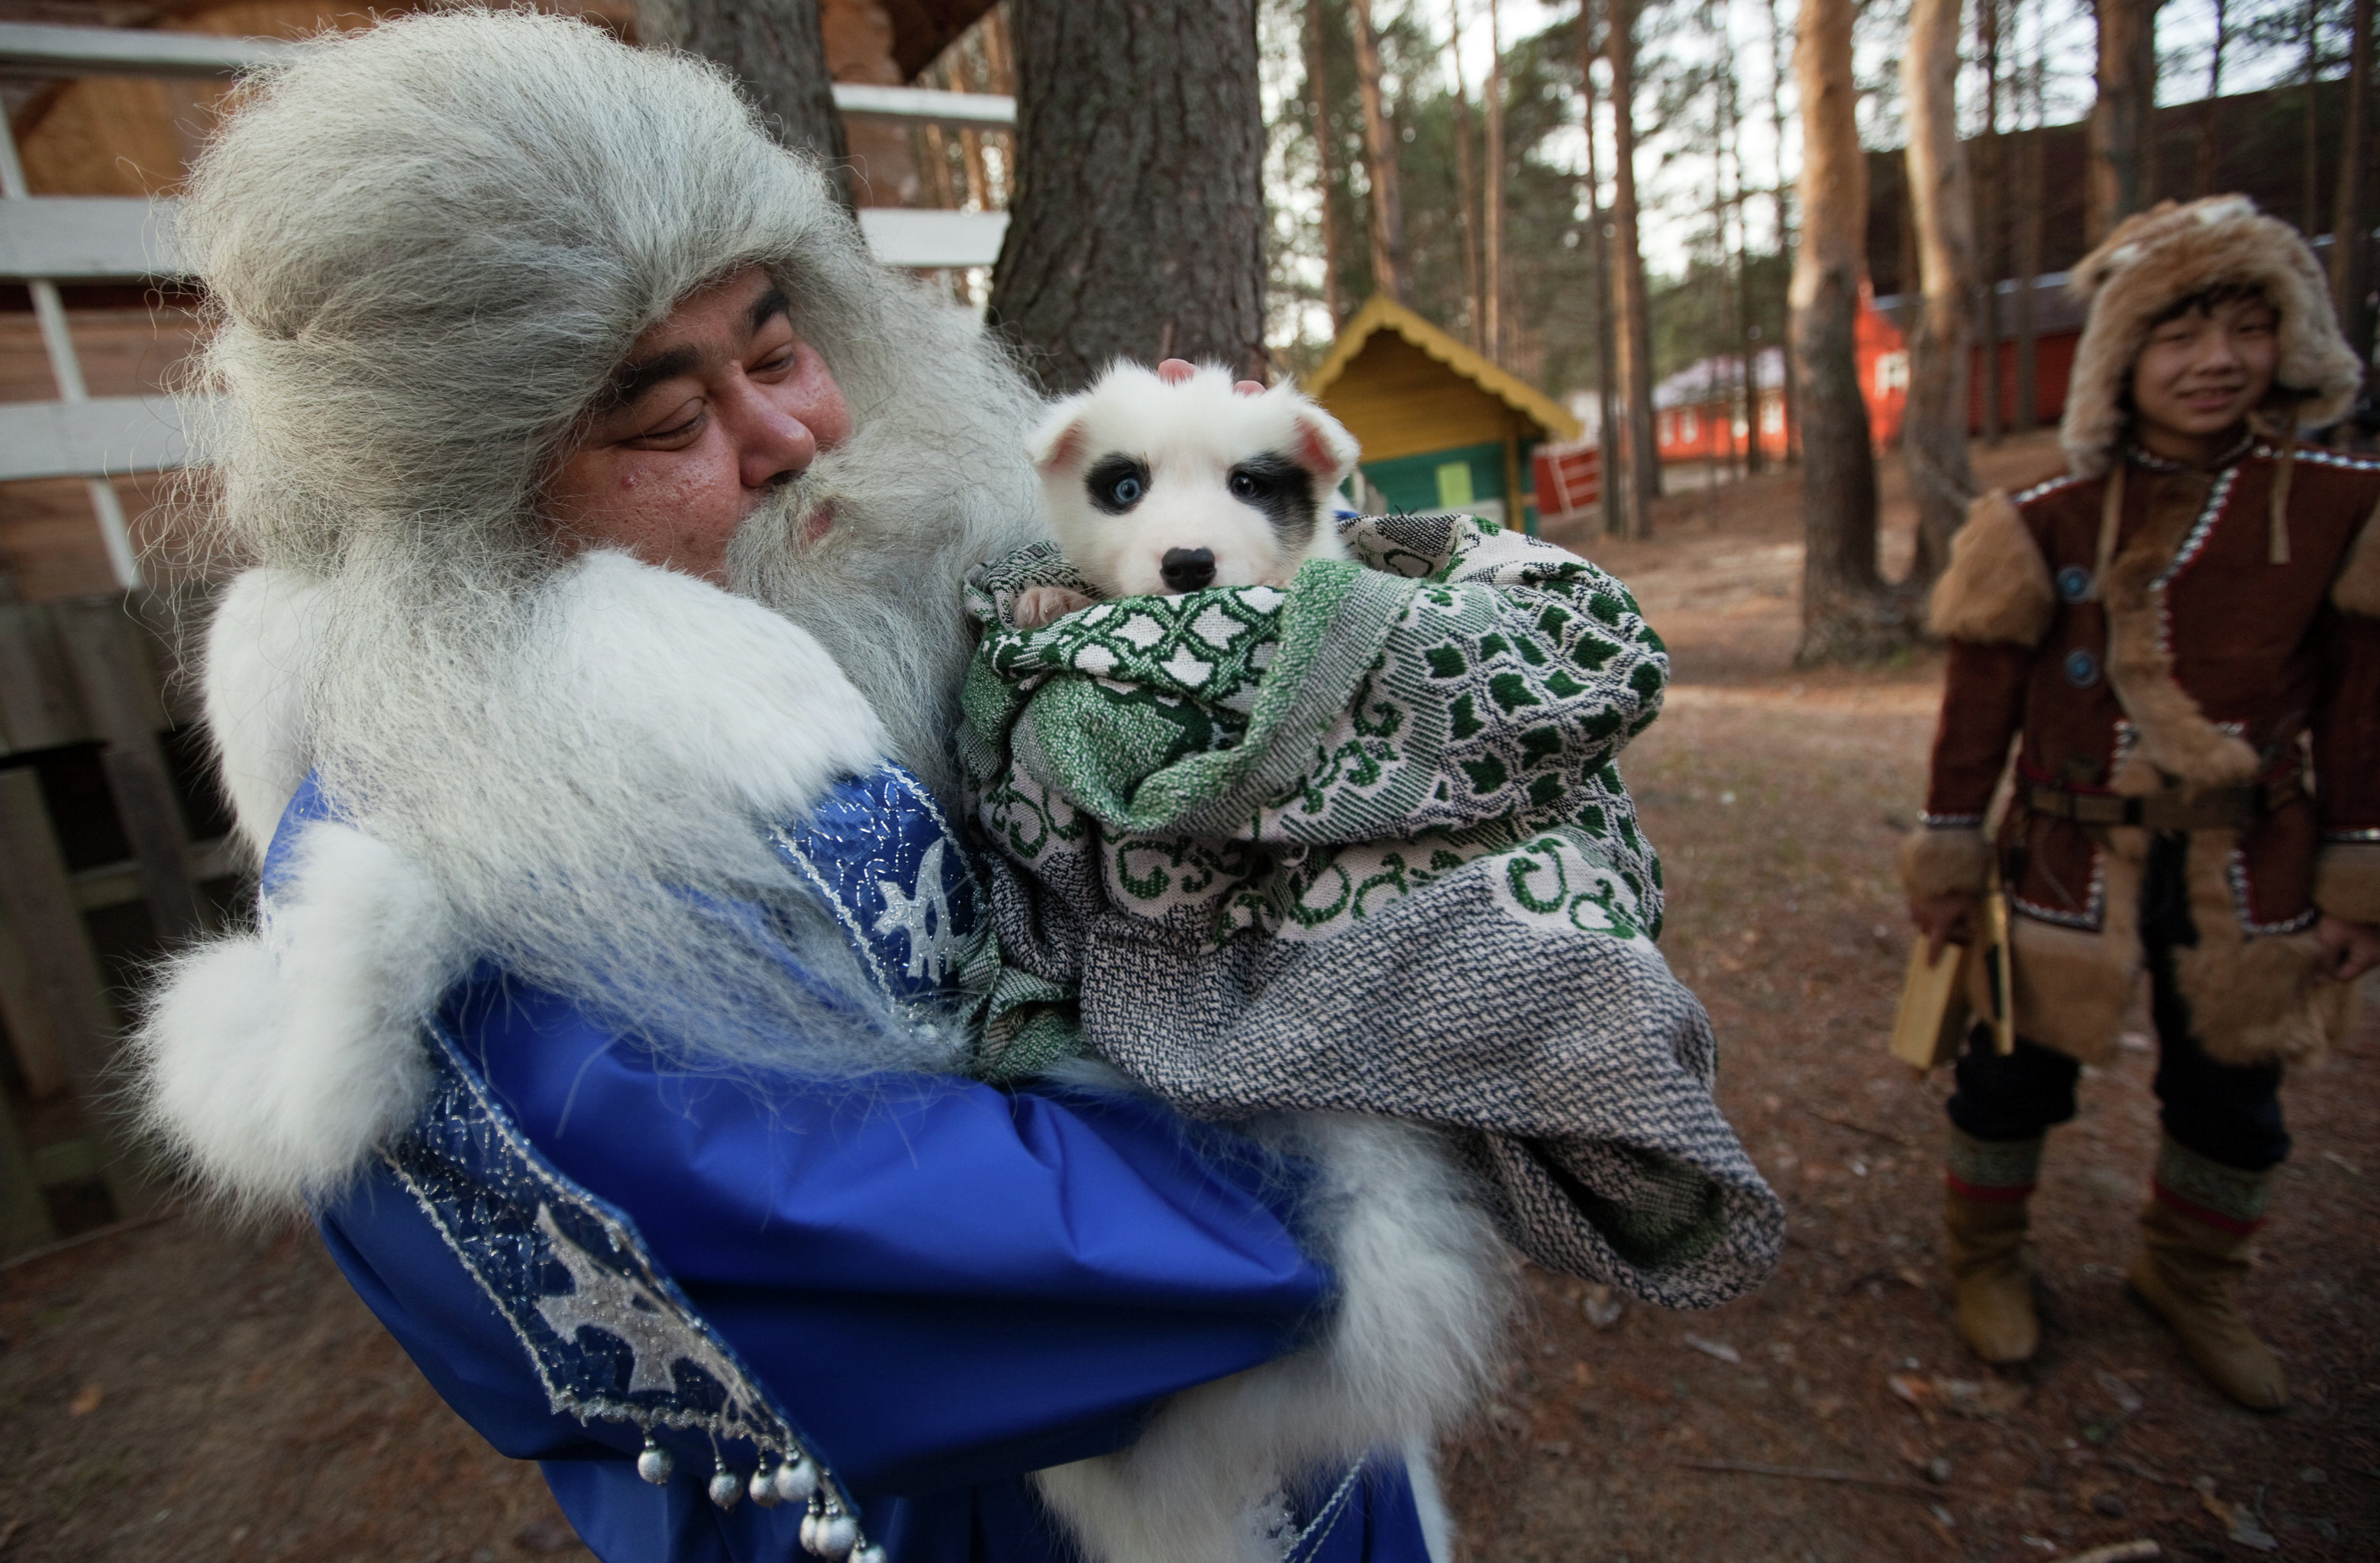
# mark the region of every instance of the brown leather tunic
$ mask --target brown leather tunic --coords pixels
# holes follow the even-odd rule
[[[2314,857],[2321,842],[2380,842],[2380,621],[2340,612],[2328,598],[2349,551],[2380,504],[2380,462],[2300,445],[2294,454],[2287,506],[2289,561],[2271,562],[2269,519],[2277,451],[2262,440],[2239,457],[2206,472],[2130,453],[2117,551],[2154,530],[2175,539],[2151,590],[2176,683],[2214,723],[2255,749],[2267,782],[2303,772],[2312,794],[2280,806],[2243,835],[2227,873],[2243,934],[2298,933],[2317,920],[2311,898]],[[2036,648],[1952,640],[1926,806],[1928,825],[1980,824],[2015,735],[2019,780],[2104,793],[2139,737],[2107,675],[2110,625],[2094,582],[2106,480],[2058,478],[2014,496],[2019,514],[2046,563],[2058,601],[2047,634]],[[2073,822],[2011,810],[1998,841],[2013,912],[2049,923],[2097,932],[2107,918],[2104,833]]]

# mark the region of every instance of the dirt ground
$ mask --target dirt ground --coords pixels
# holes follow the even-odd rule
[[[2380,1013],[2368,991],[2358,1032],[2332,1060],[2295,1075],[2284,1097],[2298,1141],[2244,1297],[2289,1366],[2298,1402],[2277,1418],[2235,1410],[2203,1383],[2119,1281],[2156,1136],[2146,1038],[2086,1080],[2082,1120],[2053,1137],[2036,1216],[2046,1345],[2026,1369],[1995,1374],[1968,1358],[1949,1325],[1938,1249],[1940,1077],[1918,1082],[1882,1052],[1906,945],[1889,860],[1916,806],[1940,671],[1931,659],[1869,672],[1794,672],[1799,498],[1789,475],[1667,501],[1652,542],[1572,539],[1629,581],[1677,655],[1668,712],[1622,761],[1669,867],[1668,958],[1708,1003],[1722,1042],[1721,1100],[1793,1217],[1783,1266],[1760,1294],[1705,1315],[1619,1307],[1575,1282],[1532,1275],[1535,1314],[1511,1380],[1481,1428],[1449,1452],[1446,1474],[1469,1561],[2044,1559],[2144,1537],[2179,1558],[2380,1557],[2380,1195],[2363,1171],[2380,1172]],[[533,1470],[497,1458],[446,1411],[341,1282],[310,1232],[241,1233],[188,1214],[0,1274],[0,1560],[477,1560],[583,1557]],[[2057,466],[2046,436],[1978,454],[1986,481],[2022,482]],[[1906,505],[1888,467],[1888,569],[1907,556]]]

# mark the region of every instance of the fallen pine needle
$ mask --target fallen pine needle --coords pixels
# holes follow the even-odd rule
[[[1685,1467],[1708,1471],[1864,1485],[1937,1496],[1939,1488],[1903,1478],[1868,1476],[1850,1472],[1742,1461],[1680,1459],[1674,1462]]]
[[[2156,1559],[2163,1556],[2159,1544],[2153,1540],[2143,1539],[2101,1546],[2070,1556],[2065,1563],[2141,1563],[2144,1560]]]
[[[1915,1142],[1900,1133],[1814,1109],[1804,1109],[1810,1111],[1810,1115],[1820,1121],[1843,1129],[1868,1135],[1905,1148],[1917,1148]]]

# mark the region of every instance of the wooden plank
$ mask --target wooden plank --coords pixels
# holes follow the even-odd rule
[[[129,860],[75,872],[71,877],[74,896],[80,911],[91,912],[141,901],[145,894],[136,863]],[[188,855],[188,874],[192,880],[200,884],[243,871],[232,842],[226,837],[191,844]]]
[[[228,76],[288,58],[296,53],[292,44],[278,41],[128,28],[11,23],[0,25],[0,66],[18,75],[76,77],[100,75],[204,78]]]
[[[49,604],[0,603],[0,753],[47,748],[83,740],[91,735],[90,722],[73,694],[72,677],[57,638],[54,611]]]
[[[106,747],[101,757],[157,937],[169,944],[188,939],[201,929],[200,901],[190,875],[189,842],[156,731],[166,723],[142,632],[117,598],[65,605],[60,626],[83,704]]]
[[[55,282],[132,282],[185,275],[190,270],[172,238],[170,208],[138,197],[33,197],[0,201],[0,280],[46,279]]]
[[[847,116],[878,117],[980,128],[1014,129],[1016,122],[1016,100],[1011,95],[837,82],[832,88],[837,111]]]
[[[10,908],[0,903],[0,1022],[6,1025],[11,1049],[31,1100],[46,1101],[67,1090],[73,1078],[53,1024],[31,953]]]
[[[0,405],[0,482],[61,478],[116,476],[179,467],[189,455],[184,424],[186,409],[172,397],[109,397],[86,400]]]
[[[24,1147],[12,1103],[0,1092],[0,1256],[13,1256],[55,1242],[56,1234],[41,1186]]]
[[[97,963],[80,917],[35,774],[26,769],[0,771],[0,898],[23,940],[53,1031],[61,1046],[87,1125],[106,1145],[103,1173],[119,1218],[142,1214],[154,1201],[154,1192],[138,1156],[100,1112],[113,1093],[107,1072],[115,1054],[115,1024]]]
[[[917,209],[862,208],[857,214],[863,235],[873,256],[885,266],[917,269],[959,268],[993,265],[998,258],[1009,219],[1005,212],[957,212]]]

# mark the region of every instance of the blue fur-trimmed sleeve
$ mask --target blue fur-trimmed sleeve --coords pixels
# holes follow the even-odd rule
[[[1238,1139],[1188,1124],[1166,1108],[1134,1097],[998,1090],[960,1081],[902,1076],[771,1084],[666,1072],[555,997],[498,981],[468,992],[451,1012],[520,1126],[562,1171],[633,1216],[656,1256],[843,1472],[862,1488],[913,1493],[979,1481],[1120,1448],[1155,1399],[1292,1351],[1329,1306],[1333,1278],[1300,1251],[1287,1223],[1288,1173]]]

